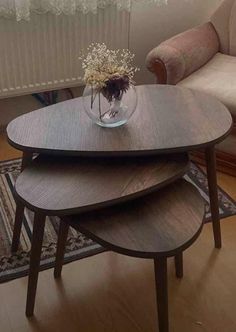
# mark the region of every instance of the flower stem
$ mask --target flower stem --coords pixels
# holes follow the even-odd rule
[[[100,92],[98,92],[99,100],[99,116],[101,121],[102,121],[102,117],[101,108],[101,96]]]

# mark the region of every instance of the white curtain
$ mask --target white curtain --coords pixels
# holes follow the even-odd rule
[[[95,15],[99,7],[100,8],[104,8],[112,4],[117,6],[117,9],[122,10],[130,10],[133,2],[137,1],[138,2],[148,3],[152,2],[157,3],[166,3],[168,0],[0,0],[0,16],[11,18],[16,18],[17,21],[24,20],[29,20],[31,12],[41,13],[45,13],[49,12],[56,15],[65,14],[69,15],[73,14],[77,11],[81,11],[84,13],[93,12]]]

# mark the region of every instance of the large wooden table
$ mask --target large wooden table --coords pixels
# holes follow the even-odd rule
[[[231,131],[232,123],[232,118],[226,107],[214,98],[205,94],[178,87],[149,85],[149,86],[137,86],[138,104],[136,111],[127,125],[117,128],[103,128],[93,124],[84,111],[82,98],[78,98],[41,109],[21,116],[12,121],[7,128],[9,143],[16,148],[29,153],[50,153],[67,155],[86,156],[135,156],[189,151],[195,149],[211,147],[223,140]]]
[[[150,85],[137,87],[138,99],[137,110],[126,126],[118,128],[105,129],[93,124],[84,112],[82,97],[38,110],[19,117],[12,121],[7,128],[9,143],[16,148],[23,151],[22,171],[32,159],[33,153],[42,153],[46,154],[95,157],[102,156],[110,157],[121,156],[146,156],[177,152],[187,152],[201,148],[205,149],[211,208],[215,245],[217,249],[221,247],[221,237],[217,188],[215,152],[215,145],[223,140],[230,133],[232,126],[232,118],[229,112],[223,104],[208,95],[179,87]],[[16,218],[12,249],[17,250],[24,208],[23,203],[17,205]]]

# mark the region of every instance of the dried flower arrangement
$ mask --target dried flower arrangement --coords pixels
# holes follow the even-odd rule
[[[133,79],[134,75],[138,69],[137,67],[133,67],[132,64],[134,56],[130,51],[126,49],[120,50],[112,50],[108,49],[104,43],[96,43],[90,45],[87,50],[88,54],[80,57],[79,59],[82,60],[82,67],[85,71],[84,78],[84,82],[88,85],[92,86],[96,92],[101,92],[106,99],[111,102],[115,99],[121,99],[123,95],[134,83]]]

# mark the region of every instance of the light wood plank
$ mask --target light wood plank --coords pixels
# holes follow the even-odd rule
[[[22,152],[18,150],[14,149],[16,148],[11,147],[7,141],[6,134],[4,133],[0,133],[0,159],[1,161],[6,160],[8,160],[22,157]]]

